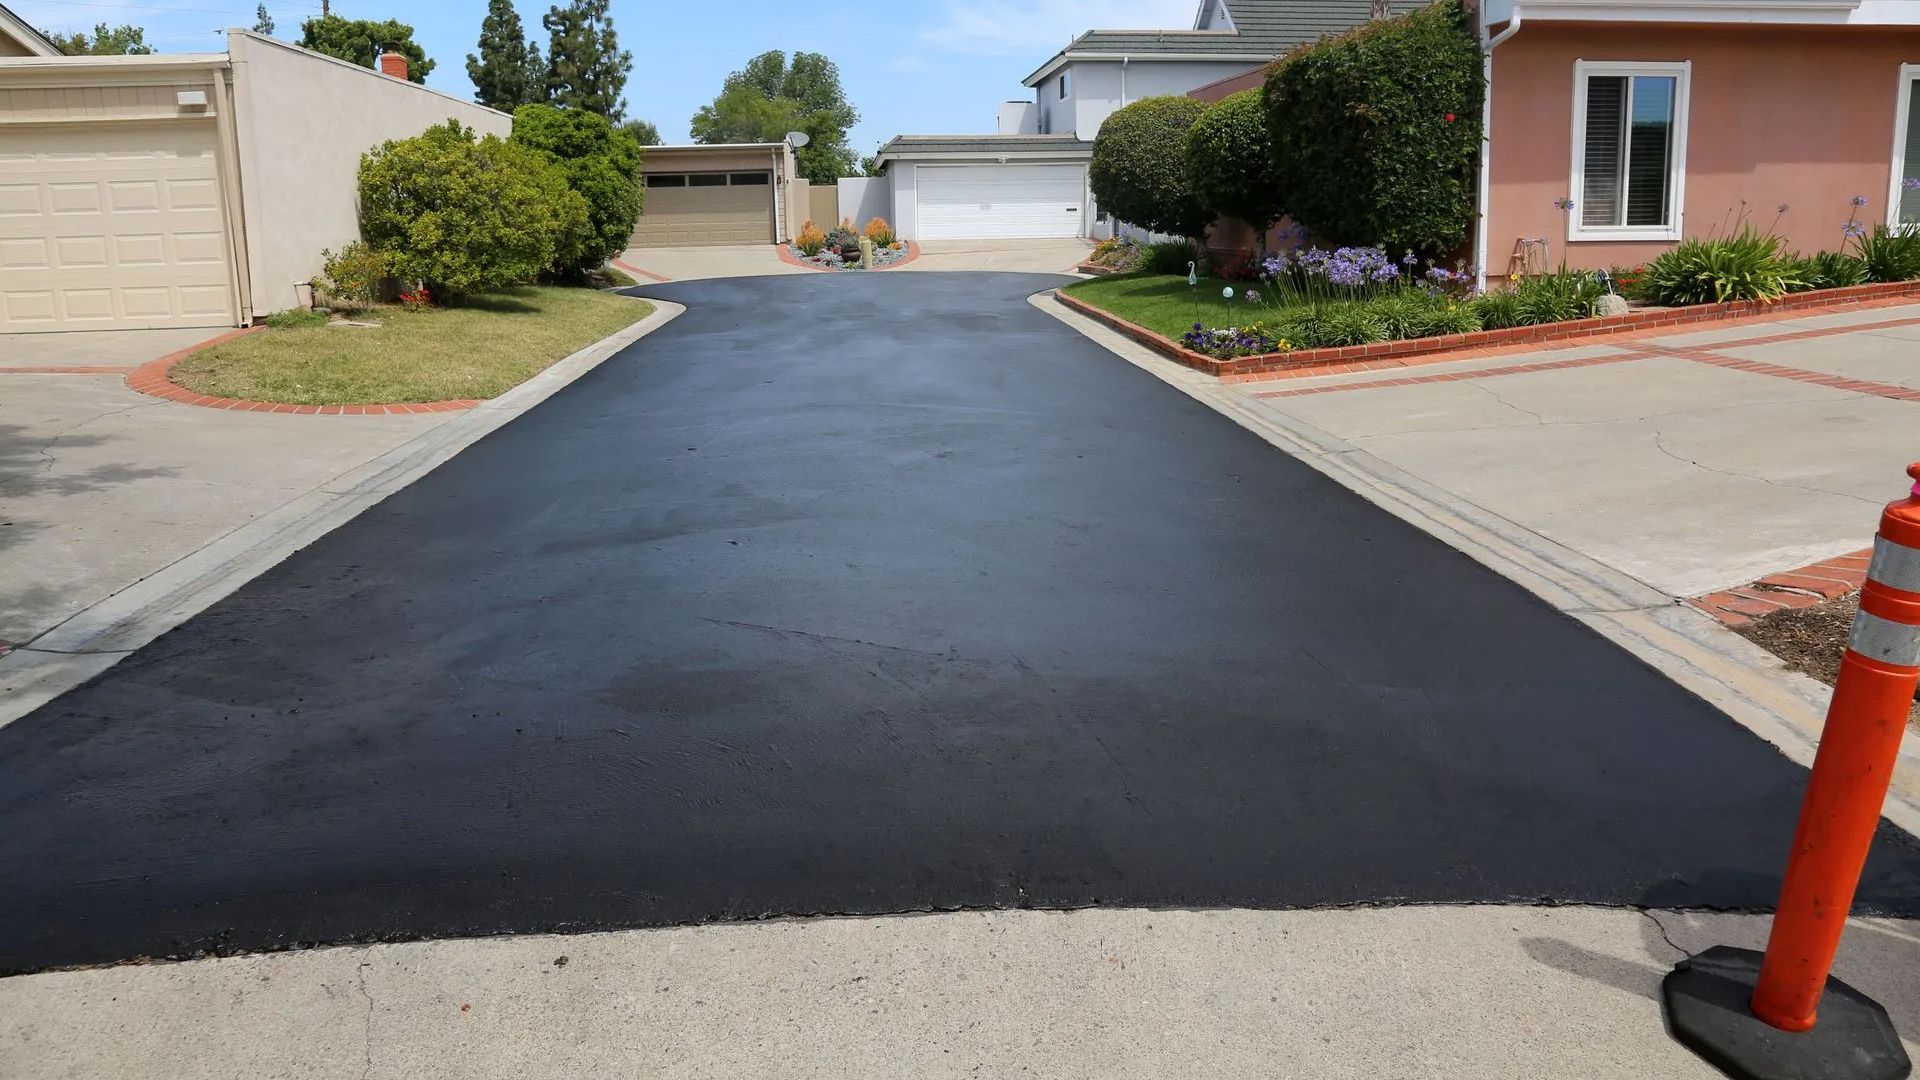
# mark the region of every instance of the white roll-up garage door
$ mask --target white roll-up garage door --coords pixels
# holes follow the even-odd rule
[[[1085,167],[1077,165],[997,165],[921,166],[916,169],[917,234],[921,239],[1074,237],[1082,234]]]
[[[232,282],[212,123],[80,124],[50,128],[16,125],[0,131],[0,332],[18,332],[233,325]]]

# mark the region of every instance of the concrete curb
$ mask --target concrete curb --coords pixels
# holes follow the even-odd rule
[[[683,305],[649,298],[655,310],[639,322],[566,357],[495,398],[481,402],[403,444],[330,479],[128,587],[72,615],[58,625],[0,657],[0,727],[107,670],[120,659],[223,598],[253,578],[422,476],[684,312]]]
[[[1790,671],[1782,661],[1678,599],[1473,503],[1419,480],[1367,451],[1301,421],[1258,410],[1237,388],[1169,359],[1094,320],[1052,301],[1047,291],[1030,297],[1029,303],[1132,364],[1189,395],[1370,502],[1504,576],[1610,640],[1759,736],[1795,762],[1811,768],[1831,690],[1809,677]],[[1920,836],[1920,749],[1903,746],[1884,816],[1909,832]]]

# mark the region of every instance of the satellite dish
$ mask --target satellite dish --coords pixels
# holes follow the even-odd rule
[[[793,131],[786,134],[785,139],[792,147],[799,148],[808,145],[810,141],[810,137],[806,132],[800,131]]]

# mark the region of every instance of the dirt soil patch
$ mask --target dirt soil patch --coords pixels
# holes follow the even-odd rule
[[[1791,668],[1831,686],[1836,679],[1858,604],[1858,594],[1850,594],[1808,608],[1779,610],[1738,628],[1737,632],[1786,661]],[[1920,730],[1920,701],[1909,715],[1909,724]]]

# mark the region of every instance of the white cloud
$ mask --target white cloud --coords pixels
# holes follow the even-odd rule
[[[943,5],[943,21],[922,30],[918,36],[927,45],[942,51],[982,55],[1033,55],[1036,64],[1066,45],[1071,39],[1090,29],[1191,29],[1199,0],[1028,0],[1014,3],[1007,0],[967,0]]]

